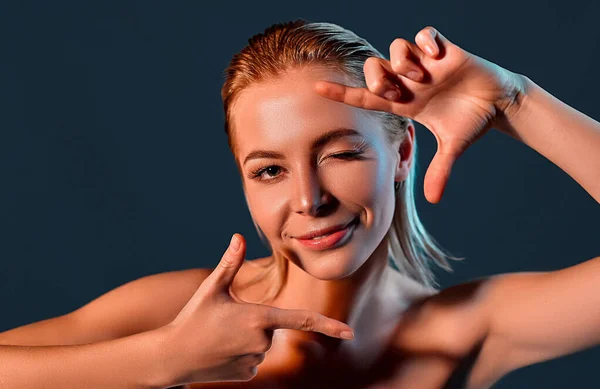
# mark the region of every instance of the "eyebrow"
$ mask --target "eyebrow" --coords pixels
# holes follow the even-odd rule
[[[353,136],[357,136],[364,138],[360,132],[354,129],[341,127],[331,130],[323,134],[311,143],[311,150],[313,150],[322,147],[326,144],[336,139]],[[249,160],[263,158],[283,159],[284,158],[283,154],[275,151],[263,150],[255,150],[248,154],[244,160],[243,165],[245,165]]]

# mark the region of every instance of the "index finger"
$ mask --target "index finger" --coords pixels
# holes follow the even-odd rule
[[[406,112],[400,112],[401,103],[390,101],[373,93],[366,88],[348,86],[335,82],[322,80],[315,83],[315,91],[320,95],[329,99],[347,104],[356,107],[371,110],[382,111],[392,113],[401,116],[406,116]]]
[[[292,309],[283,309],[271,307],[266,313],[266,329],[277,329],[281,328],[320,332],[329,336],[350,339],[353,337],[353,329],[346,324],[342,322],[312,311]],[[341,335],[345,331],[352,332],[352,337],[345,337]]]

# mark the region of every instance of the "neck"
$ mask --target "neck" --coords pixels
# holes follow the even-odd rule
[[[389,312],[393,311],[395,307],[391,306],[393,299],[397,299],[398,294],[390,294],[390,281],[395,280],[389,277],[398,275],[397,271],[388,265],[388,241],[385,237],[380,244],[364,264],[350,276],[335,280],[323,280],[315,278],[289,260],[286,280],[275,305],[287,309],[298,309],[314,311],[326,316],[346,323],[354,329],[356,339],[362,336],[361,332],[366,333],[373,330],[372,325],[367,324],[365,320],[376,324],[378,320],[374,315],[384,315],[386,312],[374,312],[374,307],[383,308]],[[322,346],[324,352],[336,350],[344,341],[315,332],[289,330],[284,332],[290,342],[299,344],[313,341]]]

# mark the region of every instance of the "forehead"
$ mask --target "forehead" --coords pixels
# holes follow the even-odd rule
[[[341,73],[317,68],[293,69],[274,80],[268,80],[252,85],[243,91],[234,105],[232,118],[234,127],[237,156],[241,160],[250,152],[257,149],[279,150],[285,153],[287,148],[297,150],[303,145],[308,145],[321,134],[336,128],[350,128],[359,131],[368,139],[374,135],[376,123],[373,117],[364,110],[330,100],[319,95],[314,90],[314,83],[319,80],[330,80],[348,85],[348,79]]]

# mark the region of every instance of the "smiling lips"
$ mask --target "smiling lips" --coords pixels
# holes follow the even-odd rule
[[[343,229],[349,225],[351,223],[356,219],[352,219],[351,221],[343,224],[339,224],[329,227],[314,230],[306,234],[299,236],[294,237],[297,239],[302,239],[304,240],[327,235],[333,232],[339,231]]]
[[[345,224],[329,227],[324,229],[316,230],[302,236],[296,237],[299,243],[312,249],[322,250],[332,247],[344,239],[345,237],[350,235],[357,223],[355,223],[356,219],[354,219],[350,222]]]

